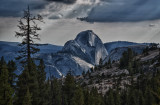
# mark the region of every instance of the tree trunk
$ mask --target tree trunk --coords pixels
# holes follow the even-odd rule
[[[27,23],[28,27],[27,34],[27,54],[28,52],[27,59],[28,68],[30,71],[30,16],[29,5],[28,7],[28,12]]]

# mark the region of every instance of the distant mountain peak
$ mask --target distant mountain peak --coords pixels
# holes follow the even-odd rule
[[[85,30],[87,31],[83,31],[79,33],[75,39],[77,42],[78,43],[81,45],[94,46],[98,45],[96,44],[98,43],[102,43],[101,39],[91,30]]]
[[[69,54],[80,58],[91,64],[95,65],[96,63],[96,66],[99,62],[100,58],[105,59],[105,58],[108,54],[108,53],[104,45],[99,37],[91,30],[81,31],[76,37],[75,40],[71,40],[65,43],[65,44],[62,51],[65,52],[69,53]]]

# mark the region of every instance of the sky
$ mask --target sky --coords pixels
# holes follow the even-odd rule
[[[41,40],[37,43],[48,43],[58,45],[63,45],[69,40],[73,40],[79,32],[86,30],[92,30],[101,38],[103,42],[119,41],[119,40],[123,41],[142,42],[155,42],[159,43],[160,41],[160,0],[78,0],[72,4],[67,4],[63,2],[58,2],[43,0],[1,0],[0,3],[0,41],[5,41],[20,42],[21,39],[15,37],[15,31],[18,31],[17,24],[18,26],[18,21],[23,15],[23,11],[27,6],[29,4],[33,15],[40,14],[43,16],[45,23],[40,23],[39,26],[43,29],[39,32]],[[77,18],[81,18],[86,17],[89,22],[77,20]]]

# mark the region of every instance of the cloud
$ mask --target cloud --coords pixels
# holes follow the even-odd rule
[[[42,10],[41,13],[42,16],[46,16],[50,19],[71,19],[79,17],[84,17],[88,16],[88,14],[95,5],[97,0],[78,0],[73,4],[71,4],[69,5],[65,3],[57,2],[52,2],[45,6],[45,9]]]
[[[19,17],[24,13],[22,13],[24,9],[27,9],[25,8],[29,5],[32,10],[32,12],[37,13],[35,12],[39,12],[43,9],[46,9],[44,8],[48,6],[52,3],[56,3],[55,4],[58,2],[62,4],[62,5],[65,4],[65,5],[72,4],[77,1],[75,0],[0,0],[0,17]]]
[[[125,22],[123,21],[132,22],[138,21],[153,20],[160,19],[160,0],[28,0],[30,1],[24,0],[0,0],[0,16],[3,17],[7,17],[11,16],[14,17],[21,16],[23,11],[27,6],[29,4],[31,8],[31,9],[35,11],[34,13],[40,13],[44,16],[46,16],[50,19],[68,19],[80,17],[87,17],[88,21],[99,22]],[[69,5],[65,3],[67,3],[72,3]]]
[[[63,3],[56,2],[52,2],[46,6],[46,7],[42,12],[46,17],[47,15],[49,19],[64,19],[80,18],[87,17],[87,20],[92,22],[133,22],[140,21],[153,20],[160,19],[160,0],[77,0],[74,4],[68,5],[67,5]],[[54,1],[56,0],[52,0],[50,1]],[[64,0],[59,0],[62,1]]]
[[[100,4],[94,7],[90,13],[89,12],[88,19],[89,21],[104,22],[116,22],[133,21],[139,21],[152,20],[159,19],[160,17],[160,0],[108,0],[103,0],[103,3]]]
[[[27,5],[30,5],[30,8],[34,10],[39,9],[45,8],[44,7],[47,3],[46,1],[42,0],[28,0],[30,1],[26,0],[0,0],[0,16],[3,17],[17,17],[21,16],[24,9],[26,9]]]
[[[76,2],[76,0],[47,0],[45,1],[50,1],[54,2],[52,1],[56,2],[60,2],[68,4],[72,4]]]

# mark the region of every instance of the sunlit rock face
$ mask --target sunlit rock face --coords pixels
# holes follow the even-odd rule
[[[100,58],[104,59],[108,54],[108,53],[100,38],[92,31],[90,30],[86,30],[88,31],[84,31],[80,33],[79,33],[75,39],[75,40],[68,41],[65,45],[63,49],[63,51],[70,52],[75,56],[79,57],[84,60],[94,65],[100,64],[99,63]]]
[[[75,74],[73,75],[81,75],[81,74],[84,70],[86,73],[89,69],[95,65],[98,65],[101,58],[104,59],[107,57],[108,53],[104,45],[101,40],[93,31],[89,30],[81,32],[80,32],[74,40],[71,40],[65,43],[64,48],[63,46],[62,50],[55,54],[49,56],[44,56],[45,61],[47,65],[48,69],[50,68],[52,72],[56,72],[55,71],[59,73],[59,76],[66,75],[69,70],[73,70],[71,71]]]

